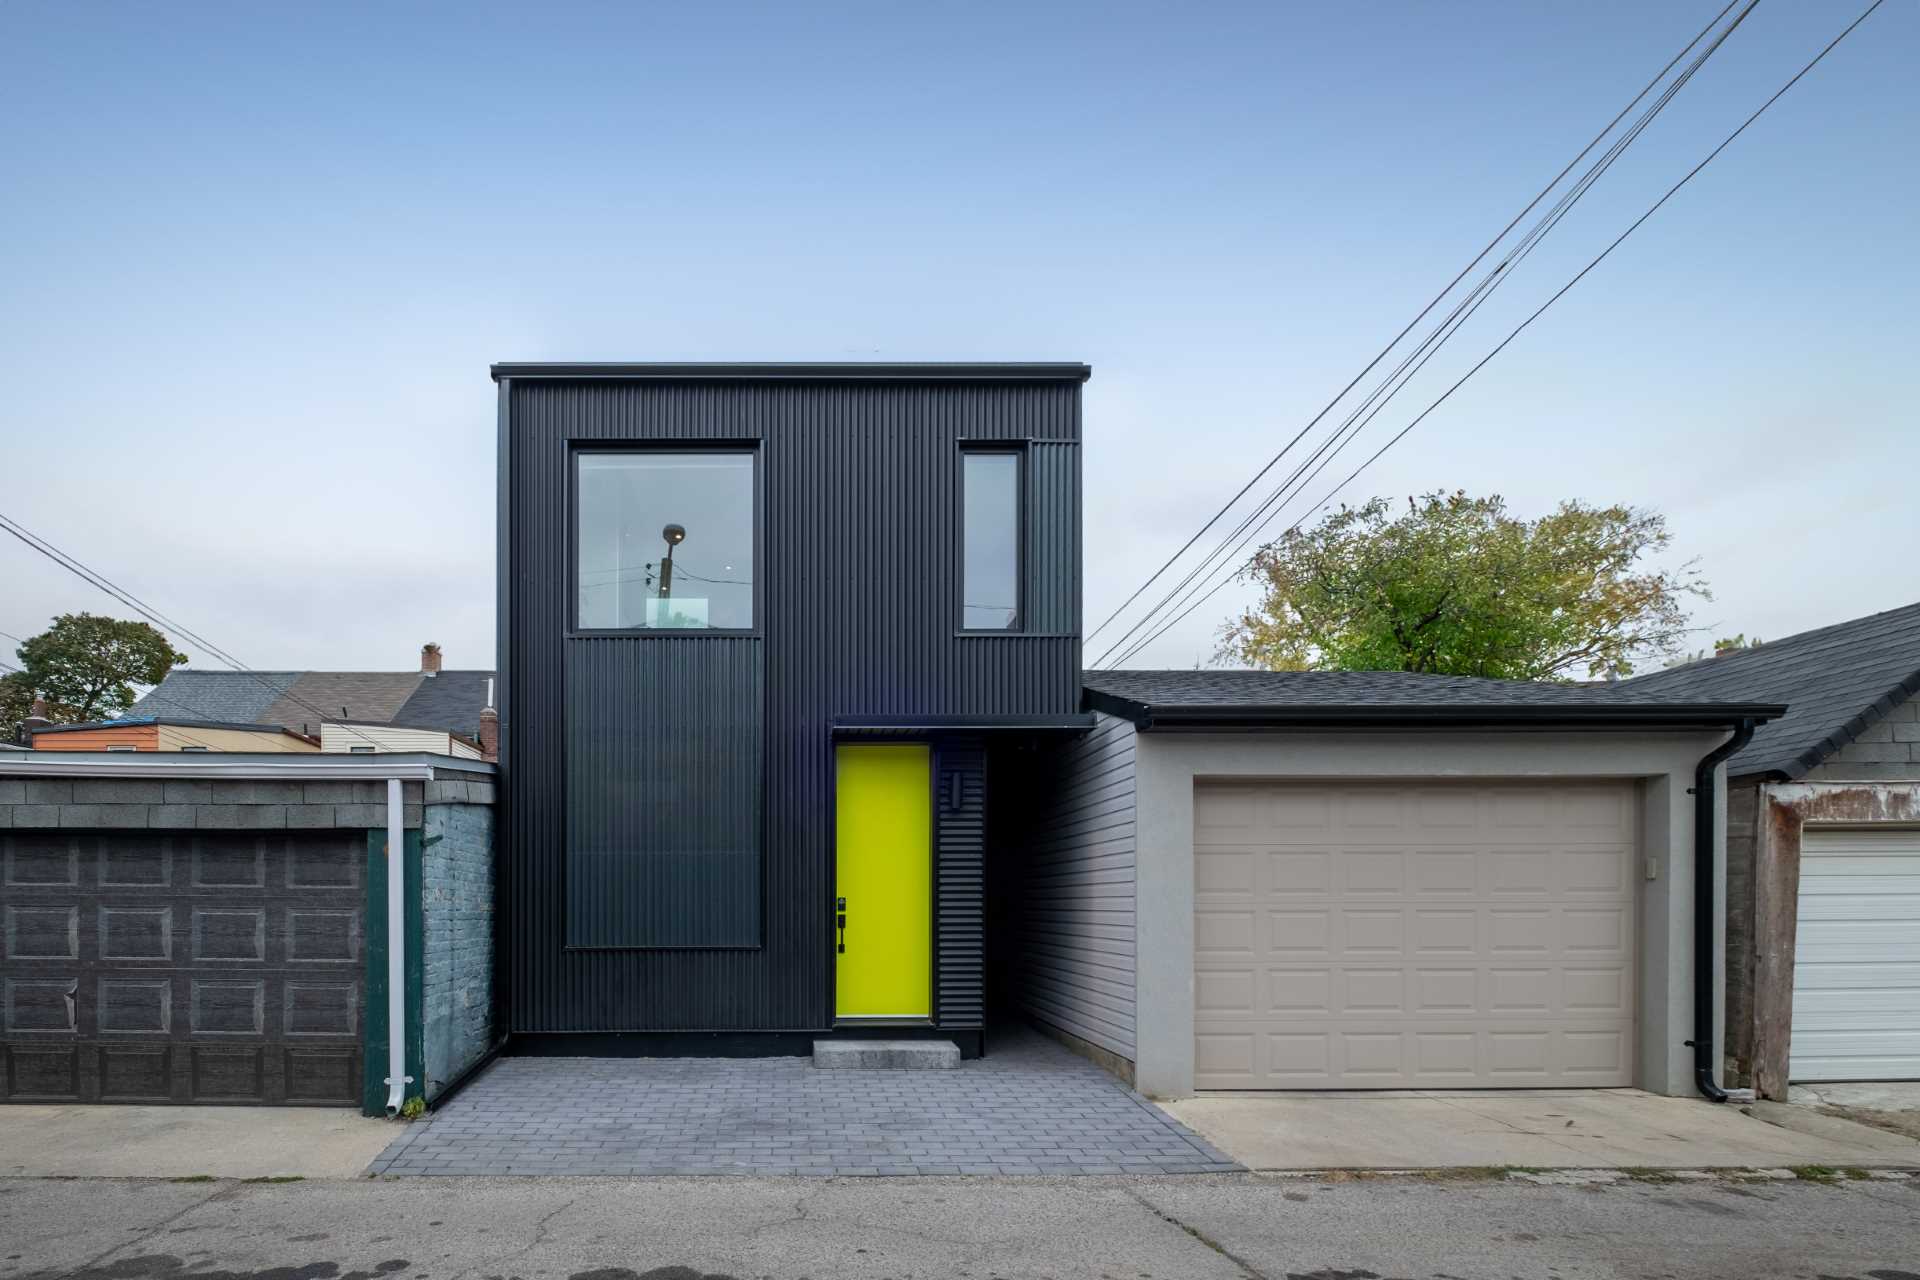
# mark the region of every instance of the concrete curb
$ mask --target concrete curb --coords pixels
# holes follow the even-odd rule
[[[1910,1158],[1920,1151],[1920,1142],[1895,1133],[1816,1111],[1806,1107],[1763,1100],[1758,1100],[1742,1108],[1746,1114],[1780,1128],[1859,1148],[1864,1151],[1898,1155]]]

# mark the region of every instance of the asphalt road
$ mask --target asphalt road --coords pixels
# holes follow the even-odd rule
[[[1547,1186],[1502,1182],[1348,1181],[1192,1177],[1157,1179],[636,1180],[450,1179],[260,1183],[0,1179],[0,1280],[136,1280],[193,1276],[214,1280],[693,1280],[725,1278],[1088,1277],[1103,1280],[1370,1280],[1382,1278],[1577,1280],[1588,1277],[1782,1277],[1920,1280],[1920,1180]]]

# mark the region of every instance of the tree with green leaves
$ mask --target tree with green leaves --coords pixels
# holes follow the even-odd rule
[[[1260,602],[1223,626],[1218,657],[1271,670],[1391,670],[1534,680],[1615,677],[1630,674],[1639,659],[1676,652],[1687,634],[1687,598],[1712,598],[1692,564],[1668,571],[1646,563],[1671,544],[1663,515],[1642,509],[1569,502],[1531,522],[1509,514],[1502,497],[1435,492],[1415,499],[1398,515],[1384,498],[1331,513],[1314,526],[1290,531],[1258,550],[1243,574],[1264,588]]]
[[[137,697],[134,685],[157,685],[175,665],[189,661],[186,654],[176,651],[163,633],[146,622],[128,621],[84,613],[59,615],[49,629],[24,641],[16,651],[21,671],[8,675],[0,692],[0,709],[8,726],[18,722],[36,697],[48,703],[48,718],[57,723],[78,723],[113,718],[129,708]]]

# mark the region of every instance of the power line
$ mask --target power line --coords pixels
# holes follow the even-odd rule
[[[274,693],[312,711],[324,721],[330,714],[292,693],[290,684],[285,690],[271,683],[233,656],[190,629],[168,618],[73,557],[0,512],[0,527],[23,543],[72,573],[116,598],[162,629],[174,632],[233,670],[247,675]],[[353,725],[343,723],[343,727],[377,748],[381,745],[377,740]]]
[[[1874,0],[1856,18],[1642,214],[1632,224],[1413,419],[1371,455],[1285,531],[1292,533],[1309,514],[1326,507],[1341,491],[1424,420],[1605,259],[1717,157],[1885,2]],[[1123,662],[1160,637],[1237,576],[1238,567],[1180,613],[1120,656]]]
[[[1333,432],[1196,564],[1095,660],[1098,666],[1116,652],[1139,650],[1127,642],[1144,630],[1153,632],[1159,615],[1168,608],[1179,609],[1201,588],[1195,581],[1209,576],[1217,562],[1228,562],[1283,511],[1288,503],[1367,427],[1424,368],[1614,164],[1758,5],[1758,0],[1752,0],[1579,179],[1559,199],[1426,337],[1353,409]]]
[[[195,737],[184,728],[174,725],[175,730],[188,742],[211,751],[220,751],[223,749],[203,739]],[[23,669],[1,660],[0,669],[16,674],[27,674]],[[177,707],[182,704],[174,703],[169,699],[163,698],[155,692],[150,691],[145,697],[167,702]],[[192,710],[183,706],[182,710]],[[104,725],[112,722],[100,722]],[[7,633],[0,633],[1,636]]]
[[[1474,256],[1357,374],[1220,509],[1101,623],[1084,638],[1089,641],[1106,629],[1273,469],[1296,444],[1335,408],[1445,297],[1508,236],[1517,225],[1593,150],[1740,1],[1732,0],[1668,62],[1613,119]]]

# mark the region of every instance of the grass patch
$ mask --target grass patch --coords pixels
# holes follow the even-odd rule
[[[304,1181],[304,1177],[300,1175],[273,1175],[247,1178],[244,1182],[252,1184],[272,1184],[295,1183]]]
[[[1815,1164],[1788,1167],[1796,1178],[1805,1181],[1826,1183],[1836,1181],[1840,1176],[1840,1171],[1834,1167]]]
[[[215,1176],[207,1174],[200,1174],[170,1178],[169,1182],[190,1184],[195,1183],[211,1183],[219,1180]]]
[[[1620,1175],[1637,1182],[1656,1184],[1671,1184],[1682,1180],[1669,1170],[1650,1167],[1627,1167],[1619,1170]]]

